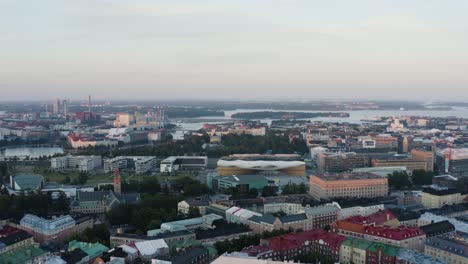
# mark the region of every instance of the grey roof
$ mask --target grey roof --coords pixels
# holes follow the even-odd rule
[[[419,228],[429,237],[435,236],[455,231],[455,227],[447,220],[439,222],[438,222],[423,226]]]
[[[468,258],[468,234],[461,232],[454,233],[448,234],[433,238],[427,241],[425,245],[433,247],[467,258]]]
[[[319,215],[330,213],[337,213],[341,210],[339,208],[335,206],[326,205],[324,206],[319,206],[315,207],[307,208],[305,210],[306,215],[310,216],[314,216]]]
[[[248,220],[251,221],[258,223],[262,223],[262,222],[270,224],[273,224],[276,219],[276,217],[270,214],[266,214],[262,216],[257,216],[255,215],[249,218]]]
[[[101,191],[90,192],[86,192],[78,191],[77,194],[77,199],[80,201],[102,201],[107,192]]]
[[[286,223],[299,221],[303,221],[308,219],[305,213],[301,213],[303,214],[288,215],[280,217],[280,221],[283,223]]]
[[[120,202],[126,204],[134,204],[138,202],[139,202],[140,198],[140,194],[138,193],[121,193],[120,195],[116,195]]]
[[[206,197],[191,197],[184,200],[191,206],[208,206],[209,204],[209,199]]]
[[[402,259],[407,260],[411,263],[426,264],[445,264],[447,263],[438,260],[430,256],[413,250],[407,249],[402,249],[398,251],[397,259]]]

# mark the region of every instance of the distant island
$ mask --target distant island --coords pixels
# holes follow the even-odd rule
[[[268,111],[262,111],[258,112],[242,112],[231,115],[232,118],[247,119],[263,119],[267,118],[272,119],[302,119],[322,117],[350,117],[349,113],[341,112],[318,112],[314,113],[302,112],[286,112],[282,111],[278,112]]]
[[[170,118],[195,118],[209,116],[223,116],[225,115],[224,111],[207,109],[207,108],[185,107],[169,107],[166,111],[167,116]]]

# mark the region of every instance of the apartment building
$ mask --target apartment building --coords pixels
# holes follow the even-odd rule
[[[68,156],[57,157],[51,159],[51,169],[55,171],[59,171],[61,172],[69,170],[70,171],[89,172],[94,171],[102,167],[102,160],[101,156],[78,156],[66,155]]]

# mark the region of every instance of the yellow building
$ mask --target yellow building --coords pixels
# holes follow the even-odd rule
[[[438,187],[431,187],[429,188],[424,188],[422,192],[422,196],[421,201],[425,208],[439,208],[445,205],[449,205],[462,203],[466,196],[461,194],[459,190],[454,188]]]
[[[356,173],[346,173],[324,174],[319,176],[311,175],[310,180],[310,192],[313,197],[317,199],[324,199],[338,197],[363,197],[370,198],[388,196],[388,179],[374,174],[365,172],[363,173]]]

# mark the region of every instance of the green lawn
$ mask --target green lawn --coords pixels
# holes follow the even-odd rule
[[[43,168],[31,166],[15,166],[15,173],[33,173],[42,175],[45,177],[46,181],[50,182],[63,183],[66,177],[69,176],[71,180],[78,178],[80,172],[70,172],[62,173],[50,171],[49,172],[48,168]],[[105,173],[98,173],[94,174],[90,173],[92,174],[88,174],[88,179],[85,186],[96,186],[100,183],[112,183],[113,175],[112,173],[103,174]]]
[[[63,183],[66,177],[69,176],[71,180],[78,178],[80,172],[68,172],[64,173],[49,171],[49,169],[44,167],[24,166],[16,166],[14,172],[15,173],[33,173],[43,175],[48,182]],[[86,186],[92,186],[94,187],[101,183],[113,183],[113,173],[91,173],[87,175],[89,177],[85,185]],[[185,177],[195,178],[194,172],[183,171],[171,176],[158,174],[155,175],[159,181],[168,180],[174,180],[179,179]],[[123,180],[130,179],[134,180],[147,175],[142,175],[128,174],[123,171],[122,176]]]

